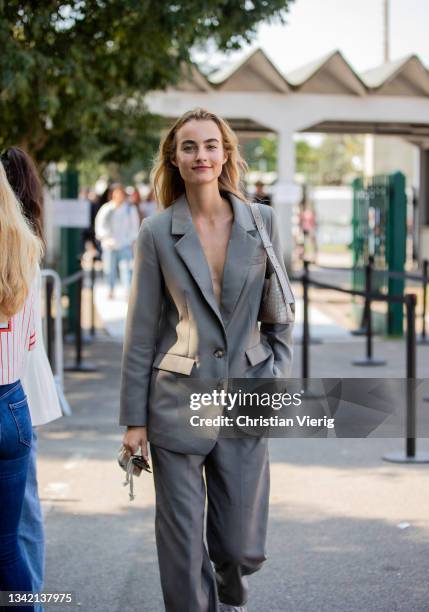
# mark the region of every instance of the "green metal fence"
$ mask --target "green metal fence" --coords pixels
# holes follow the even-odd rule
[[[81,230],[77,228],[64,228],[61,228],[61,250],[60,273],[62,278],[72,275],[80,269],[79,256],[81,253]],[[60,174],[60,186],[62,198],[77,198],[79,189],[79,175],[77,171],[73,169],[68,169]],[[77,283],[66,288],[66,293],[69,298],[69,303],[67,323],[67,330],[69,333],[76,329],[77,313],[78,306]]]
[[[406,249],[406,208],[405,177],[399,172],[393,174],[370,177],[366,179],[358,178],[353,181],[353,241],[352,245],[353,255],[353,266],[361,268],[368,263],[370,255],[373,259],[375,269],[382,272],[374,273],[373,282],[373,290],[387,291],[389,295],[402,295],[404,291],[404,279],[386,279],[385,270],[404,272]],[[389,304],[386,328],[387,334],[394,336],[403,334],[403,311],[402,304]],[[353,289],[363,290],[365,283],[365,275],[363,270],[358,270],[353,273]]]

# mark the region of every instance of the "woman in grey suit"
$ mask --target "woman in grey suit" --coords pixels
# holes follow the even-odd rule
[[[200,382],[204,379],[216,382],[219,391],[229,378],[273,378],[289,376],[291,363],[291,325],[257,323],[265,274],[267,256],[248,204],[239,186],[242,173],[247,167],[239,155],[237,138],[225,121],[204,109],[196,109],[185,114],[170,128],[160,145],[159,157],[152,175],[157,198],[165,210],[143,221],[137,242],[135,266],[127,320],[122,369],[120,424],[128,426],[122,442],[133,454],[140,450],[147,459],[147,440],[150,444],[156,492],[156,540],[165,607],[168,612],[212,612],[244,610],[248,596],[247,576],[260,568],[266,558],[265,546],[269,495],[268,439],[261,437],[230,438],[217,436],[216,429],[208,435],[189,436],[181,426],[189,406],[181,405],[177,385],[185,379]],[[260,206],[263,219],[279,261],[283,265],[278,232],[272,207]],[[207,526],[204,534],[204,518],[207,493]]]

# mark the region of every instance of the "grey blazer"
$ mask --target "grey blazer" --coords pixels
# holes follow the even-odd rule
[[[136,256],[126,326],[122,367],[121,388],[120,425],[147,426],[149,442],[175,452],[203,454],[209,453],[216,441],[216,436],[190,438],[177,429],[178,411],[189,410],[189,406],[177,405],[177,384],[180,378],[216,380],[221,384],[228,378],[285,378],[290,376],[292,325],[262,323],[259,330],[257,317],[264,283],[267,256],[248,205],[232,194],[227,192],[234,214],[225,262],[220,309],[215,298],[209,267],[192,219],[186,196],[182,195],[166,210],[144,220],[136,243]],[[284,266],[274,211],[270,206],[259,205],[263,218],[279,261]]]

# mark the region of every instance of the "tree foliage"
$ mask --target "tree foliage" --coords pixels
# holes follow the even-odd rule
[[[296,172],[301,175],[306,185],[334,185],[349,184],[353,178],[362,173],[362,160],[364,152],[363,137],[359,135],[341,134],[326,134],[318,146],[311,144],[306,138],[295,141],[295,152]],[[246,142],[244,148],[244,154],[251,170],[260,170],[262,166],[268,172],[277,171],[277,139],[273,137],[264,137]]]
[[[363,137],[359,135],[349,135],[332,134],[326,136],[323,140],[318,151],[318,161],[316,174],[319,184],[334,185],[349,184],[351,180],[361,173],[361,169],[356,163],[357,158],[363,159],[364,149],[364,144]]]
[[[183,62],[189,62],[191,48],[210,39],[222,50],[238,48],[252,39],[258,25],[262,20],[285,19],[289,0],[187,0],[180,1],[130,0],[50,0],[34,1],[0,0],[0,147],[18,143],[27,149],[41,166],[50,161],[77,161],[85,158],[87,153],[102,149],[104,160],[126,161],[137,153],[144,154],[160,123],[147,113],[143,98],[148,91],[165,87],[178,80]]]

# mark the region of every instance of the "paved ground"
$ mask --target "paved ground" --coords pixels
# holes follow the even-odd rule
[[[398,465],[381,460],[385,453],[404,448],[401,439],[353,439],[317,438],[312,439],[272,439],[270,445],[272,482],[268,549],[269,560],[260,572],[250,578],[251,592],[248,612],[363,612],[429,612],[429,465]],[[150,475],[144,474],[137,482],[137,499],[130,504],[115,458],[122,432],[117,425],[119,370],[121,351],[120,337],[101,336],[95,344],[85,347],[85,357],[97,364],[98,371],[91,374],[67,374],[66,393],[74,414],[51,424],[40,432],[39,480],[47,527],[47,591],[74,591],[77,601],[68,609],[99,612],[127,610],[134,612],[159,612],[163,610],[154,537],[154,492]],[[387,358],[388,366],[369,370],[350,366],[350,359],[363,353],[363,340],[349,337],[344,328],[327,335],[324,344],[311,346],[311,368],[313,377],[403,377],[405,347],[401,341],[377,341],[376,353]],[[418,375],[429,378],[429,346],[418,350]],[[294,376],[299,376],[300,348],[298,343],[295,350]],[[429,439],[418,440],[418,451],[429,451]],[[323,332],[323,320],[316,331]],[[331,317],[327,324],[336,324]]]

